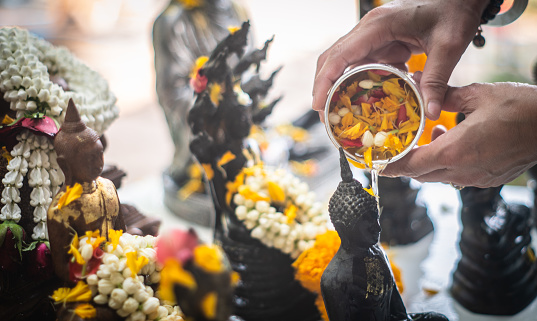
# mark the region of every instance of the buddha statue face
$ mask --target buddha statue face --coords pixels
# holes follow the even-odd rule
[[[80,183],[93,181],[101,174],[104,166],[103,150],[103,146],[100,140],[93,142],[89,142],[79,149],[77,153],[73,156],[71,160],[68,160],[73,181]]]
[[[342,149],[340,149],[340,158],[341,174],[342,180],[339,184],[337,189],[329,201],[329,212],[331,220],[342,241],[342,246],[350,246],[358,248],[365,248],[370,247],[378,243],[381,230],[378,213],[376,199],[363,189],[362,185],[354,179],[345,155]]]
[[[57,160],[65,176],[65,184],[70,187],[76,183],[81,183],[91,182],[100,176],[104,166],[103,153],[104,149],[97,133],[82,122],[74,104],[71,99],[66,114],[65,121],[55,139],[54,145],[58,156]]]

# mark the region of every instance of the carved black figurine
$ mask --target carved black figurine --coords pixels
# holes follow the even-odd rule
[[[217,103],[213,102],[217,107],[215,112],[207,98],[207,89],[200,92],[189,116],[193,138],[190,144],[190,150],[206,169],[215,209],[215,241],[221,245],[227,256],[233,269],[240,274],[241,280],[234,292],[234,313],[245,320],[268,321],[318,321],[321,317],[315,305],[315,295],[305,289],[295,280],[291,257],[278,249],[268,247],[256,239],[250,236],[250,232],[235,215],[233,202],[227,201],[228,186],[247,163],[249,157],[255,159],[259,155],[253,155],[246,143],[252,124],[262,121],[277,101],[264,108],[257,109],[257,103],[263,99],[272,83],[272,77],[267,81],[262,81],[255,75],[259,81],[255,86],[248,87],[253,91],[241,89],[250,95],[251,103],[247,105],[240,104],[234,89],[235,85],[240,83],[241,74],[235,74],[228,65],[215,64],[214,60],[243,53],[239,50],[238,45],[244,45],[249,24],[243,24],[243,28],[224,40],[225,45],[218,45],[208,62],[199,70],[199,74],[207,77],[207,88],[214,88],[217,83],[221,90]],[[220,162],[224,154],[233,154],[234,158],[221,166]],[[250,66],[242,66],[240,70],[248,70],[251,66],[260,64],[258,58],[250,60]],[[218,73],[212,73],[216,65],[220,68],[224,66]]]
[[[341,239],[341,245],[338,251],[325,270],[321,279],[321,291],[330,321],[373,320],[381,321],[402,320],[447,320],[444,316],[433,312],[428,313],[408,314],[395,284],[394,278],[386,255],[378,243],[381,230],[379,222],[379,216],[375,198],[365,191],[360,183],[354,179],[344,152],[340,148],[340,162],[342,179],[329,202],[329,211],[331,220]]]
[[[521,311],[532,302],[537,295],[537,267],[534,250],[530,245],[531,239],[530,231],[531,227],[531,218],[530,211],[526,206],[507,204],[500,195],[502,186],[491,188],[485,188],[467,187],[460,191],[462,203],[461,218],[463,227],[459,244],[462,256],[454,273],[451,294],[465,308],[475,313],[495,315],[513,315]]]

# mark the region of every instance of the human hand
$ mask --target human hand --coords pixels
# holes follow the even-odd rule
[[[493,84],[474,84],[464,87],[448,89],[443,109],[447,111],[464,113],[466,117],[464,121],[438,137],[429,144],[413,149],[403,158],[387,166],[382,175],[391,176],[407,176],[422,182],[438,182],[451,183],[462,186],[489,187],[508,183],[537,163],[537,86],[517,83],[497,83]]]
[[[438,118],[443,104],[448,81],[455,66],[471,41],[477,30],[482,12],[489,1],[479,0],[395,0],[381,7],[375,8],[363,17],[353,30],[341,38],[319,57],[314,84],[312,108],[322,116],[329,89],[348,67],[375,62],[390,64],[405,70],[405,63],[412,53],[425,52],[428,57],[424,70],[420,86],[425,100],[427,117],[434,120]]]

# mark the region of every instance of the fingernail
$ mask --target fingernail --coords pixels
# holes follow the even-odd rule
[[[440,114],[441,110],[441,107],[438,101],[433,101],[430,101],[427,106],[428,113],[431,115],[434,120],[438,118]]]

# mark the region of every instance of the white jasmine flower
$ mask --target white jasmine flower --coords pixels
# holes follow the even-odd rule
[[[121,308],[126,312],[131,313],[132,313],[138,309],[139,303],[137,300],[132,297],[128,297],[124,302]]]

